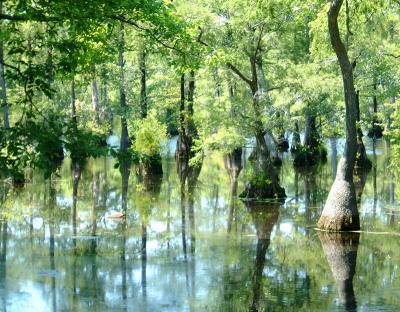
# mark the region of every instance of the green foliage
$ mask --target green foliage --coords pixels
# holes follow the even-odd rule
[[[228,154],[237,148],[241,147],[245,144],[245,139],[243,135],[239,133],[237,129],[231,126],[232,127],[222,127],[218,129],[218,131],[205,140],[204,144],[205,150],[218,150],[224,154]]]
[[[105,137],[97,133],[91,131],[87,129],[79,128],[71,121],[67,126],[64,135],[65,139],[65,147],[68,152],[73,160],[80,162],[84,162],[87,158],[91,157],[96,158],[106,154],[107,152],[107,148],[105,144]]]
[[[158,121],[154,113],[152,113],[146,118],[138,121],[135,126],[136,130],[135,135],[134,149],[137,153],[146,157],[150,157],[158,155],[161,153],[161,148],[163,143],[168,139],[166,126]]]

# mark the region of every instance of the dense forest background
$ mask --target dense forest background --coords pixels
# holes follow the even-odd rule
[[[345,136],[345,103],[340,68],[330,41],[327,18],[332,1],[291,1],[285,0],[261,1],[182,1],[127,1],[18,1],[0,1],[0,73],[2,120],[0,135],[0,170],[13,178],[16,185],[25,181],[27,168],[39,168],[49,177],[65,155],[69,155],[77,167],[82,167],[87,158],[110,154],[118,160],[117,166],[132,161],[142,164],[142,174],[161,173],[160,155],[163,144],[169,136],[179,135],[177,158],[185,160],[189,170],[200,166],[203,158],[210,150],[219,150],[224,154],[232,175],[239,175],[240,169],[235,167],[235,156],[248,139],[255,138],[262,156],[256,156],[256,165],[246,173],[255,185],[267,179],[273,190],[265,193],[252,189],[246,191],[261,197],[284,196],[273,167],[279,162],[261,137],[268,135],[278,150],[287,150],[290,142],[294,165],[298,167],[311,166],[325,157],[324,138]],[[351,63],[358,102],[358,139],[362,141],[363,131],[371,137],[387,137],[392,143],[392,162],[397,162],[400,155],[400,127],[398,115],[400,22],[399,1],[389,0],[369,1],[345,0],[341,9],[338,22],[340,33]],[[107,139],[112,132],[119,137],[119,147],[107,145]],[[267,168],[267,177],[260,169]]]

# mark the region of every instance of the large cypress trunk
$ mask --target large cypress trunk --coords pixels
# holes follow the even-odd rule
[[[353,173],[357,150],[357,130],[356,126],[357,118],[356,94],[354,89],[353,70],[348,57],[346,49],[341,39],[338,24],[338,16],[344,0],[332,0],[330,9],[328,15],[328,21],[331,43],[339,61],[342,74],[345,98],[346,116],[346,138],[344,154],[338,165],[337,174],[326,201],[322,214],[318,223],[318,227],[332,231],[358,230],[360,227],[360,221],[356,201],[355,189],[353,179]]]

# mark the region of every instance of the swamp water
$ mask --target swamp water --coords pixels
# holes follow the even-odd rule
[[[260,204],[248,206],[230,197],[230,182],[220,155],[215,154],[205,160],[195,191],[181,199],[180,183],[173,157],[163,162],[164,174],[162,181],[150,189],[140,182],[132,168],[127,189],[126,200],[122,199],[121,175],[111,159],[90,160],[81,176],[74,200],[71,164],[67,158],[53,182],[45,181],[40,173],[34,173],[31,181],[21,191],[14,190],[4,181],[0,186],[1,221],[0,226],[0,310],[7,311],[368,311],[400,311],[400,230],[399,189],[389,167],[389,148],[384,141],[366,141],[369,156],[375,165],[366,178],[359,208],[363,233],[350,235],[326,234],[314,230],[333,180],[335,169],[335,149],[341,154],[341,144],[331,145],[327,163],[308,173],[295,173],[289,155],[285,155],[280,180],[288,196],[284,204]],[[237,190],[242,191],[244,180],[242,172]],[[117,214],[126,208],[125,218]]]

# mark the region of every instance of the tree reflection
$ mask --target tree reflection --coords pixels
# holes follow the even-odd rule
[[[322,245],[323,249],[325,255],[333,275],[337,288],[340,302],[347,311],[357,311],[357,305],[353,285],[353,280],[356,270],[356,264],[360,233],[332,233],[320,232],[318,235]]]
[[[256,257],[254,265],[252,284],[252,298],[249,311],[260,311],[260,302],[262,291],[262,282],[266,253],[270,243],[271,232],[272,232],[274,225],[278,222],[280,204],[250,203],[246,203],[246,206],[250,213],[252,221],[256,228],[257,240]]]
[[[236,148],[233,152],[229,154],[224,156],[224,165],[230,179],[230,189],[229,212],[228,223],[227,230],[229,234],[232,229],[232,223],[236,220],[235,216],[237,211],[237,198],[238,178],[240,173],[242,169],[242,148]],[[236,230],[237,232],[237,227]]]

